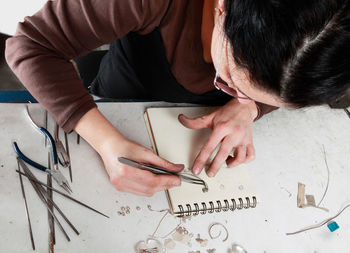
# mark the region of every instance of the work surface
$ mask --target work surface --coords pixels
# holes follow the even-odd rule
[[[292,232],[318,223],[336,214],[339,210],[350,202],[349,182],[350,178],[350,120],[343,110],[333,110],[326,107],[319,107],[302,110],[291,110],[281,109],[265,116],[254,124],[254,141],[257,159],[248,165],[251,175],[257,186],[261,201],[256,208],[202,215],[183,221],[181,225],[194,235],[191,247],[177,241],[175,248],[166,252],[202,252],[215,248],[218,253],[226,253],[233,243],[241,244],[248,252],[350,252],[350,210],[346,210],[335,220],[341,227],[332,234],[326,226],[295,235],[286,236],[286,232]],[[80,232],[79,237],[63,222],[64,226],[72,241],[67,242],[56,225],[56,240],[55,253],[79,252],[128,253],[135,252],[134,247],[137,242],[145,239],[154,232],[164,213],[149,210],[148,205],[157,210],[169,208],[164,192],[157,193],[152,197],[141,197],[116,191],[110,183],[98,154],[82,139],[79,146],[76,142],[76,133],[68,135],[73,173],[72,196],[94,207],[110,216],[110,220],[54,194],[54,199]],[[47,164],[47,152],[44,147],[44,137],[32,127],[25,114],[25,106],[21,104],[0,104],[0,252],[32,252],[18,174],[15,155],[10,141],[16,140],[24,153],[42,164]],[[110,121],[127,137],[147,147],[151,146],[143,118],[143,113],[146,107],[160,105],[165,106],[170,105],[163,103],[100,103],[99,108]],[[48,252],[48,236],[47,211],[26,179],[24,181],[37,252]],[[297,188],[298,182],[306,184],[306,194],[315,195],[316,205],[321,199],[327,184],[327,170],[325,158],[328,164],[330,174],[328,191],[321,205],[329,209],[328,213],[322,210],[310,207],[301,209],[296,207]],[[180,219],[167,215],[155,235],[162,242],[167,238],[172,238],[171,234],[161,239],[177,226]],[[223,229],[218,239],[210,239],[207,227],[216,222],[222,223],[229,231],[228,241],[223,242],[225,233]],[[44,112],[40,105],[31,104],[30,109],[36,121],[43,122]],[[208,239],[208,246],[202,247],[195,239],[198,233],[202,239]],[[47,181],[45,173],[32,169],[33,173],[43,181]],[[130,207],[130,213],[123,216],[117,213],[125,206]],[[53,120],[49,117],[49,129],[53,134]],[[63,173],[69,178],[68,169],[62,168]],[[219,234],[219,226],[212,233]]]

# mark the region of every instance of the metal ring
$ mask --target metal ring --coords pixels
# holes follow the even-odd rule
[[[184,210],[182,206],[183,205],[178,205],[178,206],[180,210],[180,214],[182,214],[178,217],[184,217]]]
[[[246,202],[247,201],[246,205],[244,205],[244,207],[245,209],[250,208],[250,200],[247,196],[246,198]]]
[[[231,199],[233,206],[229,209],[232,211],[234,211],[235,210],[237,206],[236,207],[236,203],[235,199]]]
[[[195,211],[193,214],[195,216],[199,214],[199,205],[196,203],[194,203]]]
[[[217,209],[214,210],[217,212],[221,212],[222,208],[221,201],[218,200],[216,201],[218,206]]]
[[[212,201],[209,202],[210,206],[210,210],[209,208],[208,213],[213,213],[214,211],[214,205]]]
[[[240,198],[238,199],[240,203],[238,207],[237,205],[237,209],[242,209],[244,205],[242,198]]]
[[[251,208],[255,208],[257,204],[257,200],[255,196],[252,197],[253,201],[253,205],[251,205]]]
[[[224,200],[225,206],[222,210],[225,212],[229,210],[229,203],[226,199]]]
[[[205,202],[203,202],[201,203],[203,207],[201,212],[199,213],[203,214],[206,214],[207,211],[207,207]]]
[[[191,214],[192,210],[190,205],[188,204],[186,204],[187,209],[187,213],[186,216],[191,216]]]

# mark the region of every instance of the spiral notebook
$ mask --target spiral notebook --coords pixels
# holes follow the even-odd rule
[[[215,177],[209,178],[203,169],[199,177],[208,183],[208,192],[203,192],[201,186],[182,182],[181,186],[167,190],[166,194],[172,214],[176,216],[193,215],[240,209],[252,208],[256,206],[258,199],[255,186],[250,176],[247,165],[241,165],[230,169],[226,166],[222,166]],[[178,115],[181,113],[189,117],[196,117],[204,115],[214,110],[214,107],[163,107],[161,108],[147,108],[145,114],[145,120],[154,150],[158,155],[174,163],[184,164],[186,169],[190,169],[196,156],[210,135],[211,129],[192,130],[184,127],[178,120]]]

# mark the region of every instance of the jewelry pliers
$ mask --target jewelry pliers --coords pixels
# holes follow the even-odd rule
[[[60,171],[58,165],[58,157],[55,142],[51,134],[43,127],[38,126],[33,120],[29,113],[29,110],[27,105],[26,107],[26,112],[28,116],[32,123],[35,127],[37,129],[48,138],[49,141],[51,146],[51,153],[53,160],[53,169],[48,169],[48,168],[37,163],[30,159],[22,153],[18,146],[16,142],[13,142],[13,144],[15,151],[19,157],[20,158],[27,163],[32,166],[38,169],[48,173],[52,175],[52,176],[59,185],[65,189],[68,193],[72,192],[67,180]]]

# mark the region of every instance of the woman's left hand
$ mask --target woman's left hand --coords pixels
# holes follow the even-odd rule
[[[219,149],[215,157],[212,161],[208,170],[207,171],[207,176],[214,177],[225,161],[229,167],[233,167],[242,163],[246,163],[255,159],[255,152],[252,140],[252,124],[258,113],[254,100],[248,104],[242,104],[237,101],[237,99],[231,99],[228,103],[209,114],[204,116],[192,119],[187,117],[183,114],[179,115],[179,120],[186,128],[197,129],[208,128],[212,129],[212,133],[196,158],[193,165],[193,171],[195,174],[199,174],[218,145],[220,145]],[[234,157],[229,155],[234,148]]]

